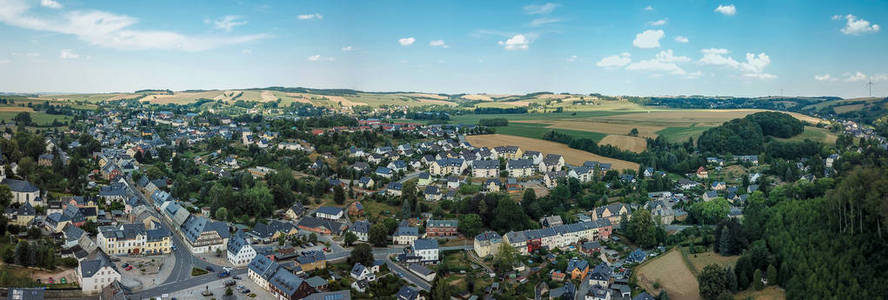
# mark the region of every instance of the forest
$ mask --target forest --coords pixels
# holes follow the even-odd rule
[[[760,154],[765,148],[765,136],[788,138],[800,134],[804,129],[804,123],[787,114],[775,112],[759,112],[742,118],[729,121],[720,126],[708,129],[698,138],[698,149],[703,152],[741,154]]]

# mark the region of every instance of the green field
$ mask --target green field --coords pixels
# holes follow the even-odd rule
[[[603,110],[601,111],[567,112],[559,113],[537,113],[515,114],[468,114],[452,116],[451,119],[451,123],[468,124],[477,124],[481,118],[482,119],[504,118],[510,121],[521,120],[560,120],[581,119],[595,117],[599,117],[619,115],[634,113],[635,112],[619,111],[609,111]]]
[[[790,138],[775,138],[775,140],[789,142],[798,142],[803,141],[806,139],[820,142],[830,144],[834,144],[837,138],[835,134],[826,129],[809,126],[805,126],[805,130],[800,134]]]
[[[501,134],[525,137],[541,139],[543,135],[553,130],[559,132],[564,133],[579,138],[587,138],[592,139],[597,142],[604,138],[606,134],[595,132],[573,130],[546,128],[550,124],[536,123],[511,123],[507,126],[501,127],[495,127],[496,133]]]
[[[39,125],[43,126],[47,125],[51,125],[54,120],[59,120],[57,121],[64,122],[70,120],[71,118],[70,116],[62,115],[53,115],[47,114],[43,112],[29,112],[31,116],[33,122]],[[0,111],[0,120],[4,121],[8,124],[14,123],[13,118],[21,112]]]
[[[690,127],[668,127],[657,132],[658,135],[664,137],[667,141],[674,142],[683,142],[687,140],[692,137],[696,139],[698,137],[707,129],[711,127],[698,127],[693,125]]]

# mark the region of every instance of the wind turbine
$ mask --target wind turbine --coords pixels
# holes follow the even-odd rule
[[[872,87],[873,83],[870,79],[866,84],[868,86],[869,90],[869,97],[872,97]]]

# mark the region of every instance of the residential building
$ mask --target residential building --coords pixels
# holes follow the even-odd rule
[[[32,207],[44,206],[43,202],[40,198],[40,190],[28,181],[6,178],[4,178],[0,183],[8,186],[13,194],[12,203],[17,203],[21,204],[28,201]]]
[[[105,287],[112,284],[113,282],[121,280],[121,274],[115,265],[107,255],[98,249],[83,260],[79,262],[79,266],[76,270],[77,279],[80,284],[81,289],[84,294],[91,295],[99,293]]]
[[[497,233],[493,231],[488,231],[477,235],[474,239],[474,245],[473,249],[478,256],[483,258],[494,254],[498,251],[501,244],[503,240],[501,236]]]
[[[426,237],[449,237],[456,236],[459,234],[457,230],[458,226],[458,220],[428,220],[426,224]]]
[[[477,160],[472,163],[472,176],[479,178],[494,178],[499,177],[499,160]]]
[[[418,228],[414,227],[406,226],[399,226],[393,236],[393,240],[395,245],[412,245],[414,241],[418,239],[419,235]]]
[[[535,168],[531,160],[527,159],[511,159],[507,161],[506,171],[507,170],[510,177],[518,178],[522,177],[533,176]]]
[[[237,267],[247,266],[257,254],[255,250],[252,246],[246,239],[242,231],[238,231],[230,238],[227,244],[227,256],[229,263]]]
[[[344,212],[342,208],[327,206],[322,206],[317,209],[315,213],[316,217],[326,219],[332,220],[336,221],[341,219],[344,215]]]
[[[354,222],[349,228],[348,231],[356,235],[359,241],[366,242],[369,240],[369,234],[370,222],[363,220]]]
[[[439,249],[437,240],[433,239],[417,239],[413,242],[412,251],[413,255],[421,258],[421,262],[428,263],[437,263],[439,258]]]

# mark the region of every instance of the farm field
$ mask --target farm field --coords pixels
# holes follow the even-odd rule
[[[608,135],[602,139],[599,143],[600,144],[612,145],[621,149],[637,153],[643,152],[646,148],[646,142],[645,138],[622,135]]]
[[[810,126],[806,126],[803,132],[796,136],[789,138],[774,138],[779,141],[795,142],[799,142],[808,139],[813,141],[817,141],[825,143],[831,144],[835,143],[837,139],[837,135],[831,132],[827,129],[814,127]]]
[[[538,113],[489,115],[465,114],[451,117],[454,123],[475,124],[482,118],[506,118],[511,122],[506,127],[497,127],[497,133],[537,138],[549,130],[556,129],[580,137],[584,135],[580,132],[597,133],[590,138],[601,140],[607,135],[626,136],[633,128],[638,130],[640,138],[654,138],[662,136],[671,142],[682,142],[690,138],[696,138],[709,128],[717,126],[726,121],[766,110],[746,109],[742,110],[663,110],[629,111],[604,110],[563,113]],[[622,137],[613,137],[609,142],[618,147],[624,146],[631,151],[643,151],[643,139],[630,139]],[[799,141],[806,137],[827,142],[834,141],[834,137],[814,130],[805,134]],[[812,123],[816,123],[823,120],[801,114],[788,113],[798,119]]]
[[[36,112],[32,109],[27,107],[5,106],[0,107],[0,120],[4,121],[7,123],[12,123],[16,115],[22,112],[29,112],[33,122],[39,125],[51,125],[55,119],[56,120],[63,122],[70,120],[71,116],[61,115],[53,115],[42,112]]]
[[[674,248],[665,254],[663,254],[642,265],[636,272],[636,277],[640,286],[653,295],[657,295],[660,290],[653,288],[655,282],[659,282],[660,287],[666,289],[670,299],[683,300],[696,300],[701,299],[697,279],[685,263],[678,248]]]
[[[508,126],[496,127],[496,132],[500,134],[511,135],[532,138],[541,139],[547,133],[556,129],[549,128],[547,124],[529,123],[512,123]],[[604,138],[606,135],[601,133],[588,131],[572,130],[559,129],[556,131],[580,138],[587,138],[595,140],[597,142]]]
[[[605,157],[584,151],[570,148],[567,145],[543,140],[517,136],[498,134],[480,135],[468,136],[467,139],[473,146],[480,147],[491,147],[510,145],[514,145],[526,150],[539,151],[546,154],[560,154],[565,158],[566,162],[575,165],[579,165],[586,161],[597,161],[607,163],[611,163],[613,169],[618,170],[628,169],[637,170],[639,165],[636,163]]]

